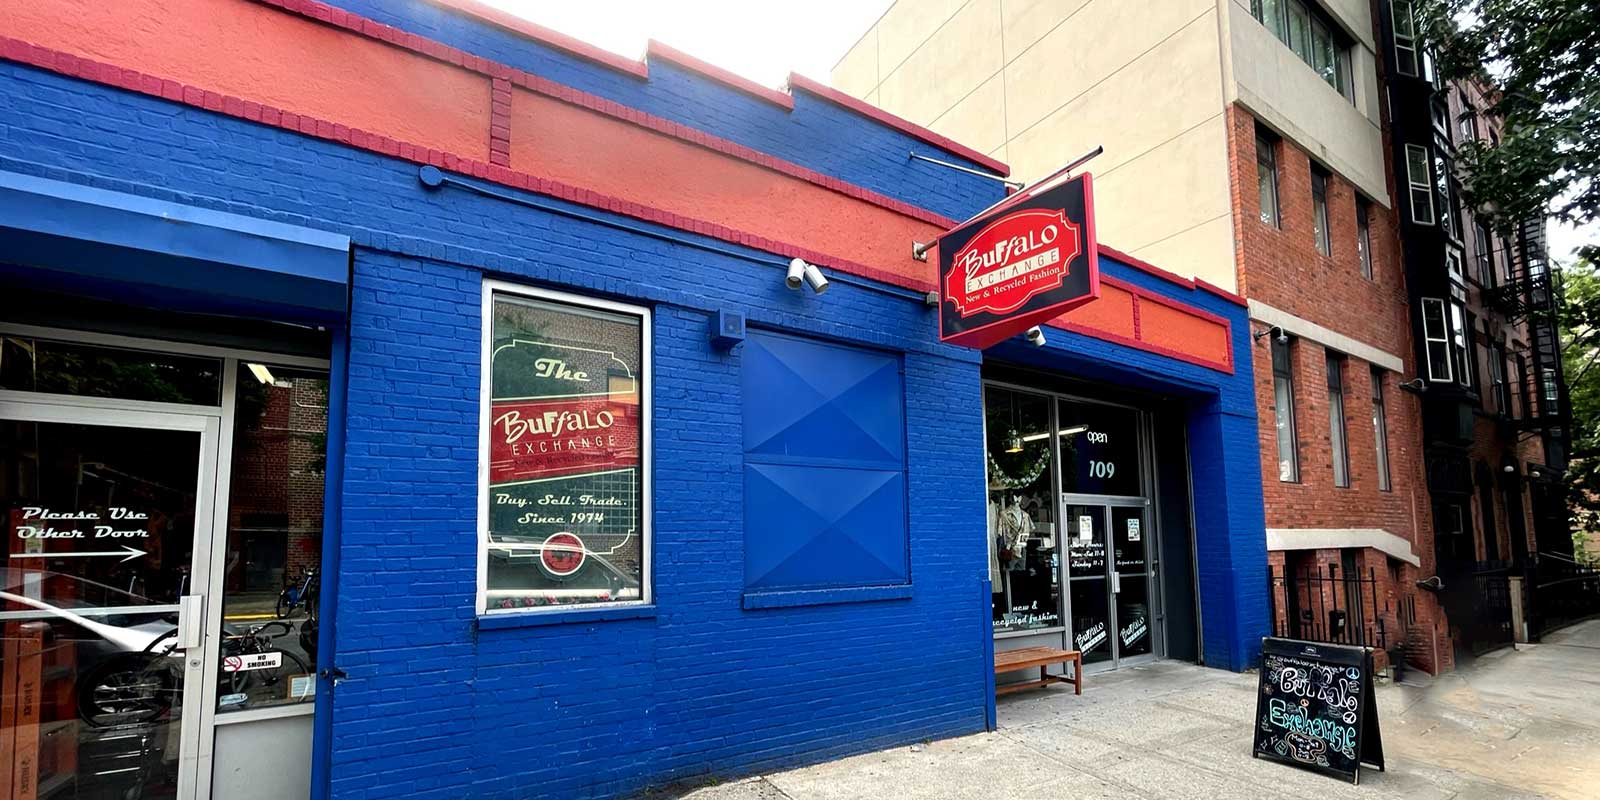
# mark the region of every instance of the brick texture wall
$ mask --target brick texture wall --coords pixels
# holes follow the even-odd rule
[[[1357,193],[1353,186],[1334,172],[1327,182],[1330,255],[1319,252],[1313,230],[1312,157],[1288,140],[1276,141],[1280,227],[1261,221],[1256,146],[1257,121],[1238,104],[1228,109],[1231,183],[1236,234],[1235,254],[1242,294],[1402,359],[1405,371],[1373,373],[1371,364],[1351,355],[1344,363],[1343,412],[1350,486],[1335,487],[1326,358],[1329,349],[1319,342],[1297,338],[1291,344],[1300,481],[1280,482],[1270,339],[1254,342],[1255,388],[1262,423],[1258,429],[1268,529],[1379,528],[1409,541],[1422,566],[1401,565],[1402,579],[1385,611],[1394,614],[1405,597],[1416,594],[1414,580],[1433,574],[1432,514],[1425,481],[1419,399],[1398,386],[1416,375],[1403,263],[1394,211],[1372,202],[1369,206],[1372,278],[1363,277],[1357,243]],[[1372,399],[1374,377],[1383,379],[1391,489],[1380,490]],[[1432,643],[1443,616],[1431,594],[1417,598],[1418,635]],[[1449,668],[1448,651],[1437,655],[1432,645],[1411,657],[1426,669]],[[1387,560],[1384,553],[1372,549],[1362,555],[1363,564]],[[1386,577],[1390,572],[1387,564],[1371,564]],[[1337,563],[1336,550],[1317,557]],[[1411,637],[1409,619],[1401,635]]]

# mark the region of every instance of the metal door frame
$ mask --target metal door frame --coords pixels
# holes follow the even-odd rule
[[[1164,615],[1157,613],[1162,600],[1154,591],[1159,563],[1159,533],[1151,523],[1153,504],[1150,498],[1125,496],[1061,493],[1058,497],[1058,516],[1063,526],[1067,521],[1066,507],[1070,505],[1098,507],[1106,539],[1107,554],[1105,572],[1102,576],[1106,582],[1108,635],[1112,644],[1110,661],[1085,666],[1086,670],[1106,670],[1152,662],[1164,656],[1164,648],[1158,644],[1164,636]],[[1114,550],[1111,545],[1113,508],[1135,508],[1141,510],[1141,525],[1148,534],[1145,539],[1147,568],[1145,576],[1152,642],[1151,652],[1127,658],[1122,657],[1116,609],[1117,588]],[[1064,599],[1067,610],[1065,637],[1068,643],[1076,642],[1072,610],[1070,558],[1062,558],[1063,584],[1069,588]]]
[[[221,414],[126,409],[120,401],[38,394],[25,400],[15,397],[21,393],[0,391],[0,419],[51,424],[69,424],[200,433],[190,565],[189,592],[178,605],[140,607],[140,611],[189,613],[197,607],[201,614],[202,647],[185,655],[183,669],[184,685],[180,720],[177,798],[184,800],[200,797],[202,784],[209,784],[209,775],[202,781],[200,769],[207,761],[202,754],[206,675],[216,676],[205,665],[217,663],[209,655],[215,643],[206,623],[211,615],[203,595],[195,594],[195,587],[211,583],[213,538],[218,517],[216,489],[219,469],[218,449],[221,431]],[[179,631],[193,624],[180,617]]]
[[[147,420],[157,424],[126,423],[122,426],[190,430],[173,425],[200,424],[202,436],[201,482],[196,495],[196,529],[189,584],[202,608],[203,643],[200,663],[185,659],[184,710],[181,719],[178,800],[210,800],[216,726],[315,714],[315,702],[217,714],[217,673],[206,666],[220,663],[224,572],[226,559],[237,374],[242,361],[301,368],[330,370],[328,359],[51,327],[0,323],[0,334],[157,353],[216,358],[222,363],[219,403],[214,406],[0,390],[0,417],[10,417],[14,409],[32,409],[45,418],[13,417],[30,421],[69,422],[116,425],[111,419]],[[208,527],[202,528],[202,506],[209,515]]]

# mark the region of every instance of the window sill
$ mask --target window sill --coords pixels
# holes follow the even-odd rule
[[[745,592],[743,596],[743,608],[749,610],[892,600],[912,598],[912,584],[890,586],[783,591],[767,591]]]
[[[497,614],[486,614],[477,616],[477,629],[482,630],[511,629],[634,619],[648,619],[656,617],[657,613],[655,605],[640,605],[585,609],[565,609],[558,611],[526,611]]]

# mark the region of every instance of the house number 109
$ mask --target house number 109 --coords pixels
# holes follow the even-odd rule
[[[1115,470],[1115,464],[1112,462],[1090,460],[1090,474],[1092,478],[1110,478],[1114,476]]]

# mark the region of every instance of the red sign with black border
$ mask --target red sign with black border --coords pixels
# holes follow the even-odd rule
[[[1060,185],[1001,207],[944,234],[939,240],[940,341],[984,349],[1099,297],[1098,255],[1094,227],[1091,175],[1085,173]]]

